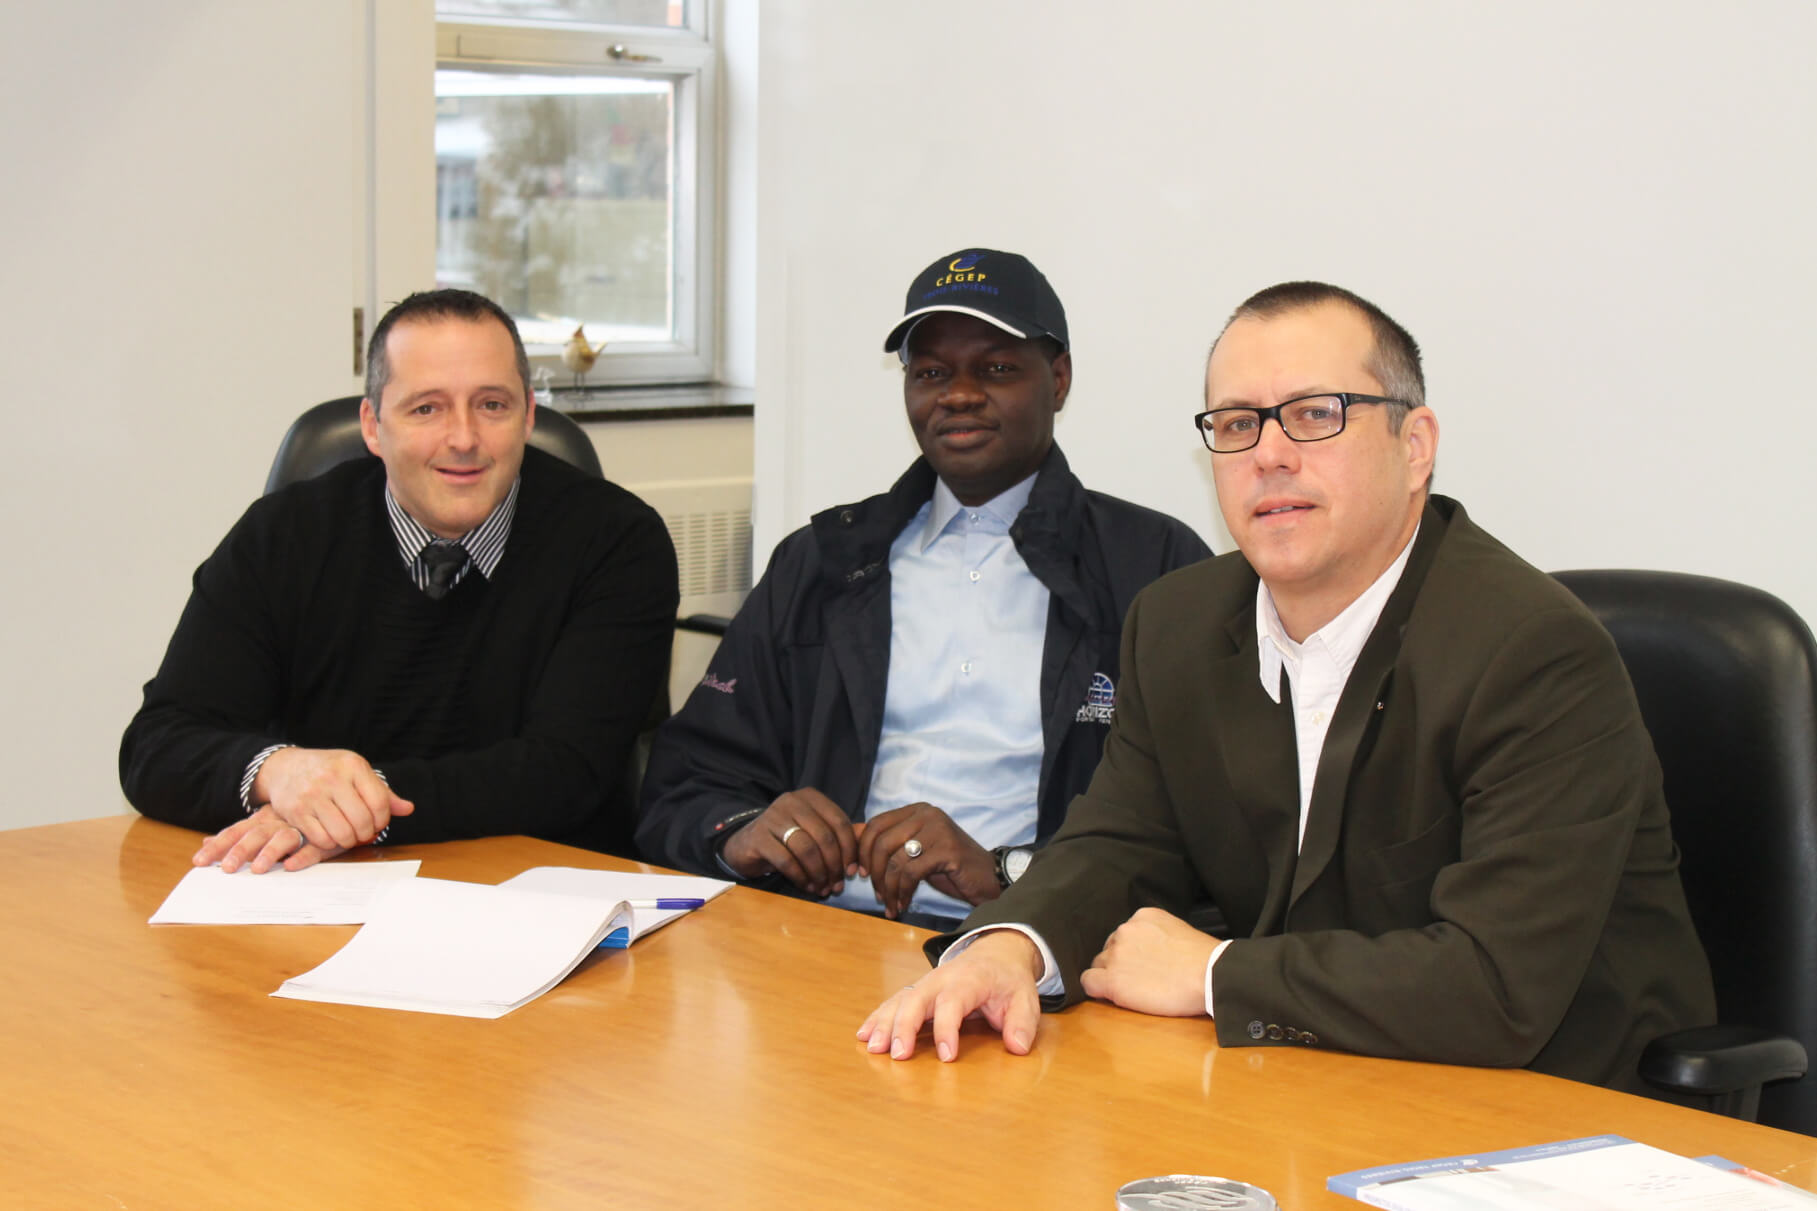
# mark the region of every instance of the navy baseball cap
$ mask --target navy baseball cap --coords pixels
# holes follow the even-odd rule
[[[1065,350],[1069,345],[1064,308],[1045,276],[1024,256],[995,250],[972,248],[941,258],[921,272],[908,290],[904,315],[885,338],[884,352],[895,352],[903,348],[909,333],[924,316],[940,312],[966,314],[983,320],[1020,339],[1052,338]]]

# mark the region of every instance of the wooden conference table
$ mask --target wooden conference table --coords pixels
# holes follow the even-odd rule
[[[677,1208],[1112,1207],[1121,1182],[1176,1171],[1240,1178],[1269,1189],[1288,1210],[1359,1206],[1324,1189],[1327,1175],[1375,1164],[1617,1132],[1690,1156],[1717,1152],[1806,1188],[1817,1188],[1817,1140],[1521,1071],[1470,1070],[1290,1049],[1219,1049],[1207,1021],[1152,1019],[1092,1003],[1044,1019],[1034,1053],[1012,1058],[985,1032],[968,1035],[959,1063],[939,1064],[928,1047],[906,1064],[867,1054],[852,1035],[872,1005],[924,971],[918,930],[740,887],[625,952],[598,953],[546,996],[495,1022],[269,998],[277,984],[330,956],[353,932],[351,927],[150,927],[144,922],[187,868],[196,835],[142,819],[113,817],[0,833],[0,898],[7,994],[0,1001],[5,1079],[0,1111],[0,1206],[42,1208]],[[536,864],[629,868],[618,860],[521,837],[390,850],[423,860],[421,874],[494,883]]]

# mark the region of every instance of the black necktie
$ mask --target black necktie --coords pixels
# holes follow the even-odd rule
[[[419,556],[426,568],[428,575],[424,590],[431,599],[439,601],[449,592],[456,576],[468,561],[468,552],[457,542],[435,541],[423,550]]]

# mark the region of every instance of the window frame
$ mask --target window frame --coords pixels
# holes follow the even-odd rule
[[[717,374],[717,179],[718,145],[717,53],[707,38],[709,0],[688,0],[686,27],[665,28],[438,17],[436,24],[436,69],[596,74],[667,80],[674,86],[673,175],[670,234],[673,269],[671,288],[672,341],[610,343],[586,378],[588,388],[713,382]],[[548,368],[558,389],[573,378],[561,363],[559,346],[528,345],[533,370]]]

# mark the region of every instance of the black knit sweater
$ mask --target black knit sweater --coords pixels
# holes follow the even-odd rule
[[[675,553],[659,517],[637,497],[533,449],[526,450],[517,510],[504,553],[490,580],[473,570],[439,603],[413,587],[399,554],[383,504],[384,466],[376,459],[359,460],[255,502],[201,568],[167,653],[121,743],[120,768],[125,795],[146,816],[212,832],[242,817],[237,785],[250,758],[273,742],[354,750],[370,761],[417,810],[392,822],[391,844],[519,833],[630,854],[631,804],[623,802],[624,764],[666,674],[677,595]]]

